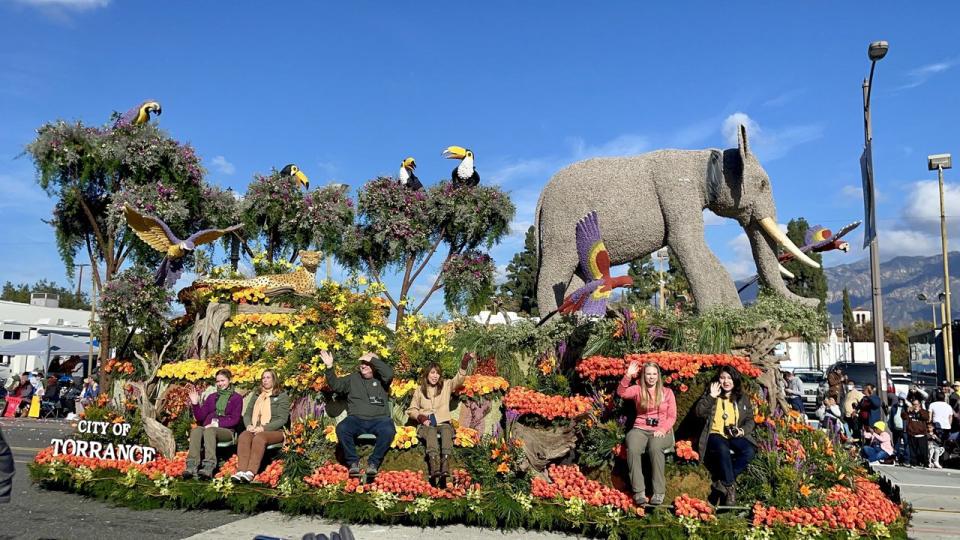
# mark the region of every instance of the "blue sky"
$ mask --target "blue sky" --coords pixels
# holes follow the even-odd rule
[[[890,54],[878,64],[872,97],[881,256],[939,252],[936,176],[926,170],[926,154],[958,151],[959,46],[950,27],[960,14],[956,2],[905,3],[771,2],[485,2],[481,4],[354,2],[166,2],[158,4],[104,0],[5,0],[0,3],[0,221],[0,281],[66,280],[50,228],[42,222],[53,204],[36,185],[32,162],[20,154],[40,124],[60,118],[96,124],[148,97],[163,103],[160,126],[178,139],[191,142],[203,158],[210,182],[243,191],[253,174],[295,161],[318,186],[334,180],[356,187],[379,174],[394,174],[405,155],[417,157],[419,177],[428,184],[447,176],[454,163],[440,158],[441,150],[452,143],[473,148],[482,178],[509,191],[518,209],[514,233],[492,251],[500,267],[520,248],[540,190],[555,170],[591,156],[632,154],[662,148],[731,147],[734,124],[746,122],[754,148],[772,179],[781,223],[799,215],[834,229],[863,216],[858,159],[863,144],[860,82],[868,74],[867,43],[880,38],[890,41]],[[710,217],[707,230],[709,244],[736,278],[754,273],[745,236],[735,223]],[[955,171],[947,171],[950,230],[957,239],[960,190]],[[851,237],[852,253],[826,255],[827,266],[863,258],[860,229]],[[429,307],[440,310],[439,293]]]

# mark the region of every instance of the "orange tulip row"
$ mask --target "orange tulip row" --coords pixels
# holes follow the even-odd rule
[[[663,381],[669,384],[676,380],[692,378],[704,369],[726,365],[734,367],[743,374],[754,378],[761,374],[760,369],[750,363],[748,358],[726,354],[704,354],[669,352],[652,353],[627,355],[624,359],[599,356],[591,356],[579,362],[575,369],[580,376],[592,382],[599,378],[619,378],[624,375],[628,366],[632,361],[642,365],[647,362],[654,362],[665,372],[670,372]]]
[[[253,480],[254,483],[266,484],[273,488],[277,486],[284,469],[284,463],[282,459],[276,459],[269,464],[263,471],[255,476]]]
[[[715,510],[706,501],[697,498],[691,497],[686,493],[683,493],[674,499],[674,511],[676,516],[681,517],[688,517],[705,521],[711,521],[716,520]]]
[[[866,530],[871,523],[878,522],[888,525],[901,517],[901,509],[884,495],[878,485],[865,478],[856,478],[855,489],[851,490],[844,486],[834,486],[828,492],[825,504],[816,507],[784,509],[773,507],[766,507],[758,502],[753,507],[753,526],[783,524],[790,526],[813,526],[834,529],[855,529],[861,531]]]
[[[644,509],[635,505],[627,494],[613,488],[605,486],[596,481],[587,479],[576,465],[559,465],[553,464],[548,467],[547,472],[551,482],[535,477],[531,485],[531,494],[536,497],[544,499],[554,499],[558,497],[565,499],[578,498],[593,506],[601,506],[610,505],[638,516],[644,516]]]
[[[163,474],[170,476],[181,476],[185,468],[186,452],[178,452],[173,459],[168,459],[161,456],[156,459],[145,464],[141,464],[122,460],[107,460],[95,458],[61,454],[62,455],[53,456],[53,447],[48,447],[38,452],[34,459],[36,464],[47,464],[57,461],[73,467],[86,467],[93,470],[116,470],[124,474],[132,468],[151,478],[155,478]]]
[[[524,387],[513,387],[506,395],[503,401],[508,409],[512,409],[521,415],[532,414],[540,416],[548,420],[559,418],[573,419],[588,413],[592,408],[592,401],[589,397],[579,396],[567,397],[543,394]]]

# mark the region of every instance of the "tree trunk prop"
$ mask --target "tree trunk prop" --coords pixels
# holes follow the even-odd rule
[[[135,353],[135,357],[139,360],[147,376],[144,381],[139,381],[128,383],[138,391],[138,398],[141,416],[148,439],[153,447],[166,458],[172,459],[176,452],[175,440],[172,430],[158,421],[158,415],[163,409],[163,405],[170,386],[166,383],[157,380],[156,374],[162,364],[166,351],[172,342],[168,341],[159,354],[154,353],[149,360],[139,353]],[[156,396],[154,401],[152,396]]]
[[[547,429],[543,428],[534,428],[515,423],[511,428],[511,435],[522,441],[523,448],[525,455],[525,460],[519,464],[521,470],[531,471],[541,478],[547,479],[545,471],[548,465],[552,462],[558,461],[567,456],[576,446],[576,435],[572,426],[566,426]]]
[[[205,358],[220,351],[220,338],[223,325],[232,315],[231,304],[210,303],[207,308],[205,317],[197,321],[191,334],[191,346],[196,346],[199,358]],[[297,309],[262,305],[240,304],[237,308],[237,313],[275,313],[286,314],[295,313]]]
[[[741,331],[734,338],[732,353],[736,355],[747,356],[751,362],[762,370],[761,376],[757,378],[757,382],[766,390],[767,401],[772,412],[778,406],[784,411],[790,411],[791,407],[786,400],[778,358],[772,352],[777,343],[789,337],[781,331],[780,327],[768,321],[764,321],[753,327]]]
[[[482,398],[479,400],[468,400],[462,403],[460,410],[460,425],[473,429],[482,435],[485,429],[485,419],[491,409],[491,401]]]

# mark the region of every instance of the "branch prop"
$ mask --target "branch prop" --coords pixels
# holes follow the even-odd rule
[[[412,313],[418,313],[420,310],[426,303],[435,291],[442,288],[441,279],[442,281],[443,272],[442,267],[454,256],[454,251],[451,247],[451,249],[441,266],[441,272],[437,276],[430,290],[426,294],[422,300]]]
[[[95,217],[86,202],[78,186],[75,189],[81,206],[90,223],[101,249],[101,253],[105,258],[107,254],[105,250],[107,243],[97,222]],[[111,265],[111,261],[106,261],[109,269]],[[108,254],[113,258],[112,257],[112,253]]]
[[[392,297],[384,284],[379,272],[371,259],[367,257],[367,264],[370,271],[373,275],[374,279],[384,287],[384,293],[394,309],[399,311],[399,305]]]
[[[445,230],[446,229],[442,229],[437,239],[431,248],[429,252],[425,258],[413,274],[410,280],[411,282],[415,282],[418,277],[429,261],[432,257],[436,250],[442,242],[444,238]]]

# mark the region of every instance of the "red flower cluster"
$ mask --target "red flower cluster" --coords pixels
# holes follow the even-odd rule
[[[53,455],[53,447],[47,447],[40,451],[34,458],[34,462],[38,464],[48,464],[55,461],[61,462],[73,467],[86,467],[93,470],[115,470],[124,474],[131,468],[136,469],[146,476],[153,478],[163,474],[170,476],[181,476],[185,468],[186,452],[178,452],[173,459],[167,459],[161,456],[153,461],[143,464],[120,460],[107,460],[71,455]]]
[[[504,398],[503,401],[507,408],[515,410],[519,415],[532,414],[540,416],[548,420],[559,418],[566,418],[573,419],[588,413],[592,407],[592,401],[589,397],[579,396],[568,397],[546,395],[524,387],[517,386],[511,388]]]
[[[747,357],[724,354],[701,354],[677,352],[656,352],[658,353],[636,354],[628,355],[625,359],[627,363],[635,361],[641,364],[652,361],[658,364],[663,371],[676,372],[671,376],[665,377],[665,382],[669,383],[676,379],[685,379],[692,378],[704,369],[722,366],[732,366],[745,376],[754,377],[759,377],[762,373],[760,369],[750,363]]]
[[[378,474],[371,488],[372,489],[395,494],[405,501],[412,501],[415,497],[425,496],[436,499],[451,499],[464,496],[468,488],[472,485],[470,476],[466,471],[458,470],[453,472],[453,482],[444,489],[431,486],[427,481],[422,471],[402,470],[398,471],[383,471]]]
[[[580,376],[593,382],[598,378],[608,378],[606,377],[621,378],[625,374],[627,366],[625,359],[621,358],[612,358],[600,356],[592,356],[580,361],[576,366],[575,370]]]
[[[253,480],[254,483],[259,483],[268,485],[273,488],[277,486],[284,469],[284,463],[282,459],[277,459],[272,462],[260,473],[255,476]]]
[[[686,440],[680,440],[675,443],[675,453],[678,458],[688,461],[698,461],[700,458],[699,453],[692,448],[692,441]]]
[[[494,376],[498,375],[496,363],[496,358],[493,356],[490,356],[478,361],[473,372],[474,375]]]
[[[674,499],[674,511],[676,516],[681,517],[688,517],[705,521],[712,521],[716,519],[715,511],[706,501],[697,498],[691,497],[686,493],[683,493]]]
[[[778,447],[784,450],[788,460],[799,460],[803,461],[806,460],[806,452],[800,440],[793,438],[780,438],[778,442]]]
[[[335,484],[346,483],[349,479],[348,468],[335,462],[329,462],[315,470],[312,474],[304,478],[304,482],[309,485],[317,488]]]
[[[102,366],[105,373],[132,374],[135,372],[135,368],[131,361],[122,361],[115,358],[111,358]]]
[[[237,472],[238,462],[238,455],[234,454],[223,464],[215,475],[215,478],[222,478],[231,476]]]
[[[878,485],[864,478],[856,478],[854,491],[844,486],[835,486],[828,492],[825,504],[815,507],[787,509],[783,510],[772,507],[765,507],[758,501],[753,508],[753,526],[779,524],[824,527],[835,529],[847,529],[866,530],[869,524],[875,522],[889,524],[901,517],[901,509],[884,495]]]
[[[575,465],[559,465],[553,464],[548,467],[547,471],[552,483],[546,481],[540,478],[534,478],[531,485],[531,494],[536,497],[546,499],[553,499],[559,497],[565,499],[578,498],[593,506],[600,506],[611,505],[628,512],[633,512],[638,516],[644,516],[644,510],[640,507],[635,506],[628,495],[611,487],[607,487],[594,480],[588,480],[580,471],[579,467]]]

